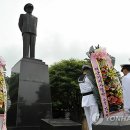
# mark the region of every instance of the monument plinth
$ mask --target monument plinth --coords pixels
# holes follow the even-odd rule
[[[52,107],[51,101],[51,97],[49,83],[49,78],[48,67],[45,63],[40,60],[27,58],[23,58],[17,63],[16,63],[12,69],[12,73],[14,73],[18,74],[18,86],[17,93],[14,95],[17,95],[15,100],[13,100],[11,107],[8,112],[8,126],[13,126],[16,130],[16,128],[22,130],[26,129],[27,126],[29,130],[33,130],[31,129],[35,127],[35,130],[39,129],[40,128],[40,124],[41,118],[47,118],[47,119],[52,117],[52,110],[51,105]],[[14,99],[13,97],[10,98]],[[14,90],[16,89],[14,88],[13,88]]]

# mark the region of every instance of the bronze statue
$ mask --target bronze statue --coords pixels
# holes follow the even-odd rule
[[[22,33],[23,39],[23,58],[35,58],[35,46],[37,31],[37,19],[36,17],[32,15],[32,12],[34,8],[32,4],[30,3],[26,4],[24,7],[24,12],[25,10],[26,14],[21,14],[19,18],[19,27]]]

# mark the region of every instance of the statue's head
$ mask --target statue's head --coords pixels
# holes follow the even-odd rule
[[[30,3],[26,4],[24,7],[24,11],[28,13],[32,13],[32,12],[34,8],[34,6]]]

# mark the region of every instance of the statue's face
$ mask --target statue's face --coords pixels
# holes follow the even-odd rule
[[[32,7],[28,7],[27,9],[26,7],[26,12],[31,14],[33,10],[33,8]]]

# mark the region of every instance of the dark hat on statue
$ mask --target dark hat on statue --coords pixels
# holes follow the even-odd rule
[[[26,4],[24,7],[24,9],[25,13],[27,8],[32,8],[33,11],[34,7],[31,3]]]
[[[91,69],[93,68],[89,65],[83,65],[82,68],[82,70]]]
[[[130,64],[122,64],[121,67],[122,68],[121,71],[123,71],[123,69],[128,69],[126,70],[130,71]]]

